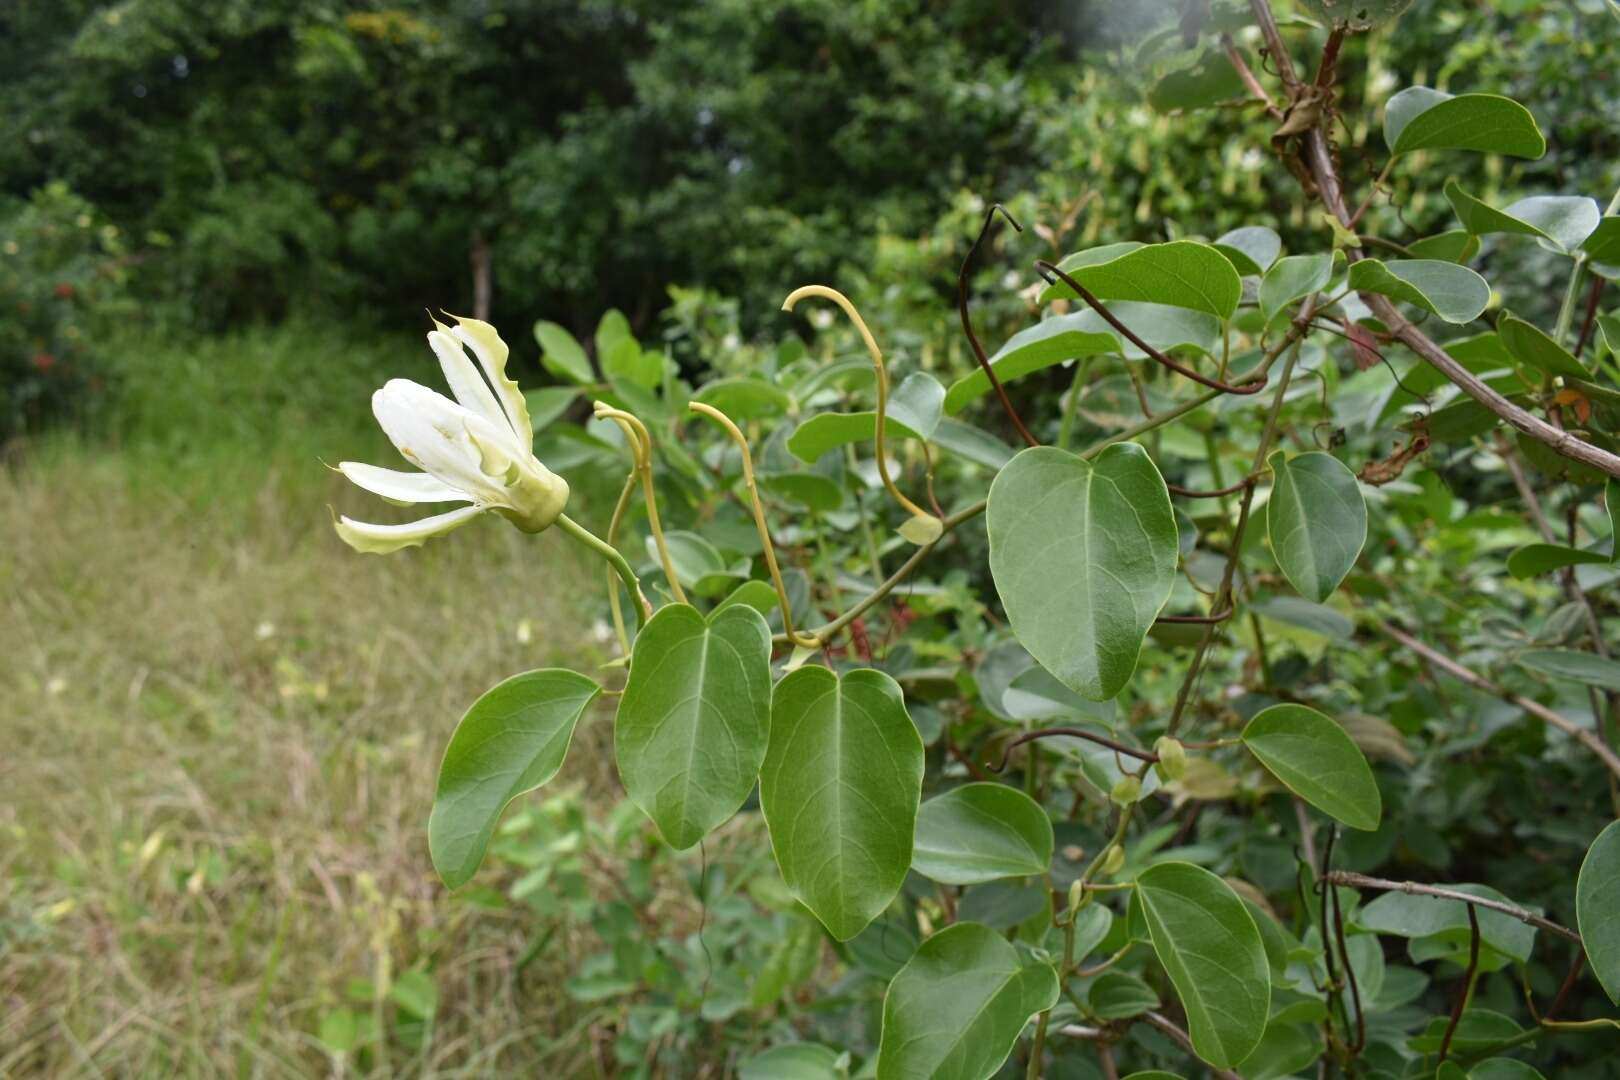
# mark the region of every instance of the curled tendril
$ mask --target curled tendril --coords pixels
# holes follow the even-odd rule
[[[1066,272],[1050,262],[1039,260],[1035,265],[1037,270],[1048,283],[1054,283],[1054,278],[1060,280],[1117,331],[1160,364],[1204,386],[1227,394],[1248,395],[1257,393],[1267,385],[1266,377],[1238,384],[1232,384],[1211,378],[1181,364],[1150,345],[1109,310],[1098,298]]]
[[[801,648],[820,649],[823,644],[821,638],[813,634],[801,635],[794,629],[790,602],[780,570],[755,479],[751,452],[746,437],[733,421],[721,411],[705,403],[693,401],[688,406],[690,410],[705,416],[722,426],[740,451],[744,481],[769,572],[781,606],[785,636],[790,643]]]
[[[958,309],[963,330],[977,361],[997,396],[1004,411],[1020,435],[1029,446],[1036,446],[1040,443],[1030,432],[1014,407],[975,333],[971,321],[969,311],[968,276],[973,259],[989,232],[997,212],[1017,231],[1022,232],[1022,226],[1001,204],[995,203],[987,212],[982,226],[963,262],[957,279]]]
[[[902,530],[902,535],[916,543],[925,543],[938,538],[942,520],[925,510],[901,492],[889,473],[885,448],[886,415],[888,399],[888,380],[883,355],[873,336],[853,303],[841,292],[824,285],[806,285],[795,290],[783,301],[782,310],[790,313],[799,301],[807,297],[816,297],[830,300],[841,308],[856,327],[872,359],[877,391],[874,438],[877,468],[884,487],[898,504],[922,524],[920,533],[912,534]]]
[[[613,407],[599,400],[594,403],[594,414],[597,418],[612,420],[620,427],[631,447],[634,461],[633,478],[639,477],[643,490],[649,525],[666,579],[677,602],[686,604],[687,598],[677,576],[661,525],[652,475],[651,460],[651,436],[643,422],[633,414]]]

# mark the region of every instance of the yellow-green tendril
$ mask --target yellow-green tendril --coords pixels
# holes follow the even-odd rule
[[[595,401],[594,413],[597,418],[610,419],[619,425],[632,449],[634,464],[633,476],[639,477],[645,500],[649,525],[666,579],[677,602],[686,604],[687,600],[677,576],[659,518],[651,465],[651,439],[649,431],[639,418],[628,412],[614,408],[601,401]]]
[[[858,311],[849,299],[837,290],[821,285],[806,285],[795,290],[783,301],[782,310],[791,312],[798,301],[806,297],[818,297],[832,301],[840,307],[855,325],[871,357],[875,376],[877,396],[874,437],[878,473],[884,486],[897,503],[921,522],[921,531],[915,534],[903,527],[902,534],[915,543],[925,543],[939,536],[940,519],[919,506],[900,491],[889,473],[885,448],[886,413],[888,400],[888,380],[882,352]]]
[[[627,655],[631,652],[631,644],[625,627],[619,593],[619,582],[613,567],[606,568],[606,583],[614,629],[623,653]],[[606,538],[608,545],[616,548],[618,535],[623,519],[636,486],[636,474],[634,469],[627,477],[616,504],[609,526]]]
[[[708,417],[721,425],[740,450],[744,483],[748,494],[768,569],[781,606],[785,635],[789,643],[802,648],[820,649],[823,643],[819,637],[812,635],[801,637],[793,627],[790,602],[780,570],[754,476],[751,452],[745,436],[732,420],[719,410],[704,403],[694,401],[689,403],[689,409]]]

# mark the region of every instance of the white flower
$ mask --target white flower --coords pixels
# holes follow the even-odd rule
[[[437,322],[427,336],[456,401],[408,379],[392,379],[373,395],[373,415],[404,458],[424,471],[398,471],[355,462],[341,462],[338,469],[359,486],[398,504],[461,502],[471,505],[402,525],[376,525],[341,517],[335,525],[341,538],[360,552],[384,553],[415,545],[452,529],[491,509],[526,531],[537,532],[552,524],[562,512],[569,495],[568,484],[533,457],[531,428],[525,401],[516,383],[505,376],[508,348],[490,324],[457,316],[454,329]],[[470,348],[479,365],[475,368],[463,346]]]

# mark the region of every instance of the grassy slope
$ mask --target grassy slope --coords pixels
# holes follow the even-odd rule
[[[0,917],[0,1075],[308,1075],[329,1063],[314,1030],[355,979],[430,967],[441,1001],[431,1044],[389,1062],[400,1073],[475,1074],[548,1064],[570,1075],[568,1040],[548,1059],[543,1046],[569,1022],[556,990],[513,973],[528,934],[522,920],[447,897],[429,868],[424,831],[438,757],[460,710],[494,680],[533,666],[594,663],[595,567],[584,568],[558,535],[527,538],[494,519],[425,548],[384,559],[350,553],[328,528],[328,504],[383,520],[393,512],[321,468],[320,457],[388,460],[365,412],[375,370],[432,379],[431,357],[417,338],[369,351],[306,325],[202,344],[157,336],[130,346],[121,406],[100,423],[111,434],[90,447],[54,440],[0,471]],[[606,790],[605,724],[588,725],[560,781]]]

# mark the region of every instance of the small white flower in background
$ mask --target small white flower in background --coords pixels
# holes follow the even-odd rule
[[[274,636],[276,632],[276,628],[274,623],[268,620],[264,620],[257,624],[255,631],[255,636],[257,640],[264,641],[269,639]]]
[[[415,545],[454,529],[486,511],[498,512],[527,532],[537,532],[552,524],[566,507],[569,486],[533,456],[530,421],[523,395],[505,372],[509,349],[490,324],[455,316],[458,325],[450,328],[436,321],[427,336],[456,400],[407,379],[393,379],[373,395],[373,415],[404,458],[424,471],[403,472],[355,462],[341,462],[337,468],[359,486],[397,504],[464,502],[468,506],[401,525],[376,525],[341,517],[335,525],[339,536],[359,552],[384,553]],[[466,355],[470,347],[478,367]]]
[[[524,618],[519,621],[516,628],[516,639],[519,644],[524,645],[532,644],[533,634],[533,628],[531,620]]]

